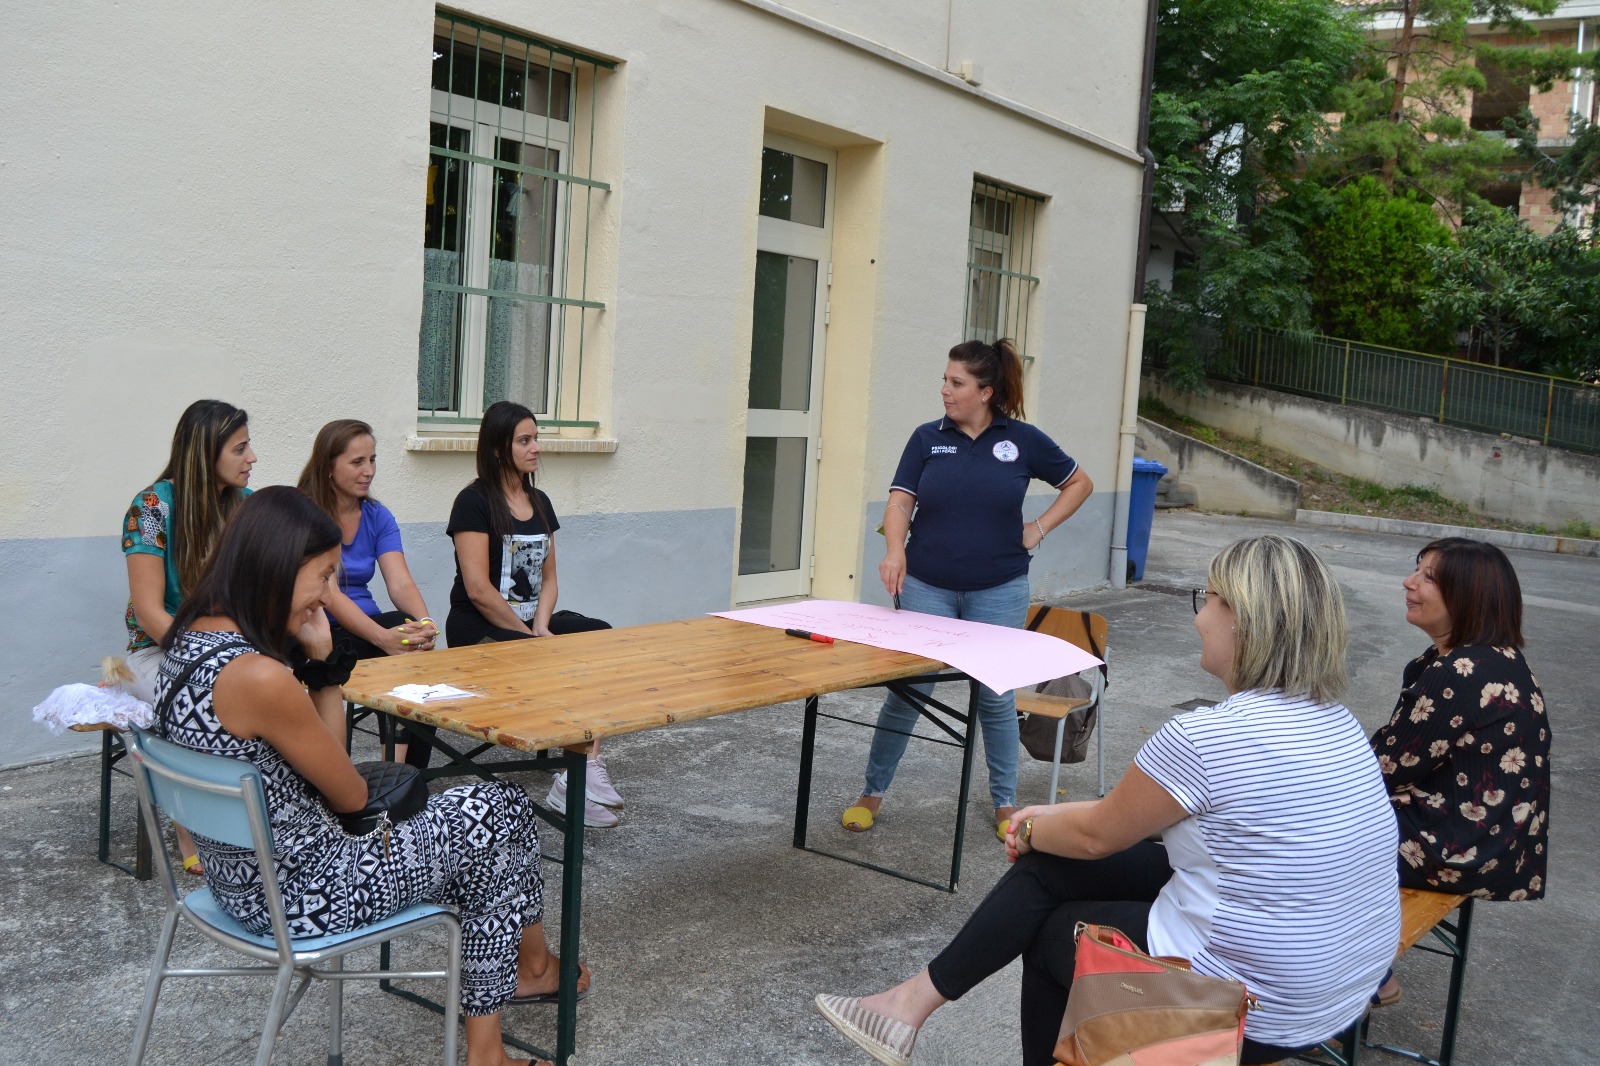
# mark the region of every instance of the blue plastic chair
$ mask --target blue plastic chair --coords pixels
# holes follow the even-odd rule
[[[421,903],[356,931],[323,937],[293,938],[289,934],[282,895],[275,875],[272,838],[260,776],[252,763],[185,749],[138,729],[126,736],[144,817],[152,840],[162,840],[158,810],[199,836],[255,851],[261,872],[273,934],[255,936],[231,919],[205,887],[181,896],[167,848],[154,848],[159,878],[167,894],[167,909],[129,1060],[131,1066],[142,1063],[163,982],[170,977],[274,976],[274,988],[257,1055],[256,1066],[268,1066],[279,1031],[314,979],[329,982],[328,1066],[341,1064],[342,983],[345,979],[442,979],[448,984],[444,1001],[444,1063],[456,1066],[462,939],[457,915],[443,907]],[[434,971],[345,971],[342,957],[352,951],[386,942],[400,935],[438,924],[447,928],[448,968]],[[231,968],[172,968],[168,964],[180,918],[217,943],[262,961],[268,965]],[[291,995],[294,976],[302,979]]]

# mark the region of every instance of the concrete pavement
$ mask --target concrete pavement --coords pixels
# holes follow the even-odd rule
[[[597,973],[597,991],[580,1009],[580,1062],[860,1064],[866,1060],[824,1024],[809,1002],[815,992],[865,993],[912,973],[945,944],[1004,869],[978,758],[960,891],[953,896],[790,848],[800,708],[791,704],[609,741],[606,755],[629,807],[619,829],[591,832],[585,901],[585,957]],[[1513,551],[1527,601],[1528,655],[1544,688],[1556,737],[1550,897],[1537,904],[1492,904],[1479,907],[1456,1061],[1461,1066],[1592,1062],[1600,979],[1593,965],[1600,911],[1600,856],[1587,844],[1600,811],[1593,783],[1600,745],[1591,709],[1596,688],[1588,661],[1599,625],[1600,560]],[[162,910],[159,889],[94,862],[95,765],[76,758],[0,772],[0,944],[0,1062],[27,1066],[124,1058]],[[1399,584],[1421,542],[1418,538],[1184,513],[1158,514],[1145,582],[1124,591],[1091,590],[1064,602],[1108,615],[1112,676],[1105,718],[1108,776],[1114,781],[1142,741],[1186,700],[1222,696],[1220,684],[1201,672],[1188,597],[1216,549],[1241,536],[1274,529],[1305,539],[1330,563],[1344,587],[1353,623],[1351,708],[1370,730],[1388,718],[1403,663],[1426,643],[1404,620]],[[855,837],[838,828],[837,812],[857,794],[868,731],[825,720],[819,736],[812,819],[813,842],[937,878],[946,867],[958,762],[952,749],[913,743],[875,831]],[[219,980],[170,983],[147,1060],[153,1063],[231,1063],[249,1059],[268,983]],[[1016,1063],[1017,966],[935,1015],[918,1046],[917,1065]],[[357,985],[346,993],[346,1064],[437,1063],[440,1025],[434,1015]],[[1445,961],[1413,952],[1398,967],[1407,997],[1373,1023],[1381,1038],[1432,1050],[1443,1005]],[[323,1018],[320,992],[290,1021],[276,1062],[322,1063]],[[510,1026],[539,1043],[553,1042],[554,1011],[526,1006],[509,1010]],[[134,803],[128,783],[118,778],[116,847],[130,851]],[[877,700],[858,695],[826,698],[823,710],[871,722]],[[1022,801],[1043,800],[1050,768],[1024,761]],[[1063,775],[1071,798],[1093,793],[1092,761]],[[223,958],[190,935],[179,940],[181,959]],[[551,924],[559,907],[559,867],[546,865]],[[548,785],[542,774],[525,781],[537,797]],[[1365,1062],[1400,1062],[1374,1053]]]

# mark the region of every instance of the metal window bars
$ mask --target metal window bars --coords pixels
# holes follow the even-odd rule
[[[1013,338],[1021,355],[1027,358],[1032,295],[1040,279],[1033,274],[1038,210],[1044,198],[982,177],[974,177],[969,218],[968,276],[963,319],[963,340],[979,339],[991,344],[1003,336]]]
[[[418,391],[419,422],[436,428],[475,421],[495,399],[524,401],[548,425],[597,426],[583,408],[584,347],[590,314],[606,305],[589,297],[589,263],[596,194],[609,192],[610,185],[594,176],[599,86],[613,63],[472,18],[440,11],[435,23],[424,248],[424,306],[419,334]]]

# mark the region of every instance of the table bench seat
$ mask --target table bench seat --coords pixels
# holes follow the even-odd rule
[[[100,732],[102,738],[100,758],[100,795],[99,800],[97,857],[100,862],[130,874],[139,880],[149,880],[152,875],[151,845],[144,820],[139,814],[135,803],[136,839],[134,864],[131,868],[109,858],[109,846],[111,807],[111,782],[113,773],[130,776],[116,765],[127,754],[120,731],[109,723],[75,724],[69,727],[73,731],[83,733]]]
[[[1439,935],[1447,950],[1428,948],[1421,949],[1452,957],[1453,963],[1439,1059],[1433,1059],[1414,1051],[1369,1042],[1367,1038],[1371,1017],[1370,1011],[1355,1027],[1340,1036],[1337,1047],[1323,1046],[1322,1051],[1327,1058],[1301,1061],[1332,1061],[1343,1066],[1355,1066],[1360,1047],[1379,1048],[1431,1066],[1450,1066],[1458,1018],[1472,903],[1471,897],[1410,888],[1401,888],[1401,930],[1396,959],[1415,946],[1429,933],[1445,928]],[[1444,922],[1457,908],[1463,913],[1454,927]]]

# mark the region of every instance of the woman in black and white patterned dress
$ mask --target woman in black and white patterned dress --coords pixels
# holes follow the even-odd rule
[[[559,969],[543,938],[539,839],[530,801],[518,786],[497,781],[456,787],[431,796],[424,811],[396,825],[359,837],[345,833],[335,814],[359,810],[367,800],[367,785],[318,713],[341,698],[325,662],[333,647],[323,604],[337,577],[340,543],[338,527],[295,488],[266,488],[241,505],[163,642],[166,653],[158,678],[159,733],[184,747],[252,762],[261,772],[290,930],[299,937],[357,929],[424,900],[457,908],[463,936],[462,1008],[467,1017],[468,1066],[508,1066],[500,1035],[500,1011],[508,1003],[553,1001]],[[260,875],[253,852],[197,837],[211,889],[225,911],[254,933],[270,930]],[[313,659],[299,670],[306,688],[287,664],[294,641]],[[185,665],[206,657],[179,692],[167,692]]]

